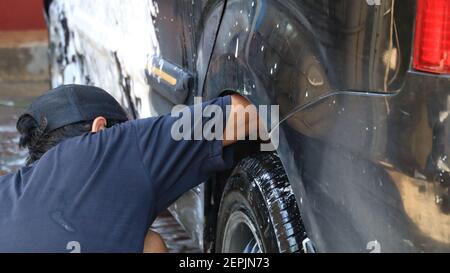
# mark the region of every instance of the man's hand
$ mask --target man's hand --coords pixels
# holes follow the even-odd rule
[[[226,146],[236,143],[238,140],[242,140],[250,134],[257,134],[258,130],[258,123],[259,119],[256,107],[250,103],[247,99],[237,94],[232,94],[231,97],[232,104],[230,113],[224,132],[224,136],[223,145]]]

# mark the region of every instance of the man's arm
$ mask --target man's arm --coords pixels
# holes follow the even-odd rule
[[[142,157],[142,164],[148,176],[152,181],[152,186],[155,192],[155,215],[163,210],[181,195],[205,181],[214,173],[231,168],[233,159],[233,149],[222,149],[223,147],[234,143],[255,130],[245,124],[255,124],[256,117],[242,118],[242,109],[251,105],[244,97],[237,95],[225,97],[206,102],[201,105],[204,112],[208,106],[220,106],[222,113],[228,113],[228,121],[222,116],[220,121],[225,123],[223,131],[225,131],[226,137],[211,135],[217,139],[213,141],[204,137],[194,142],[197,126],[201,125],[201,127],[219,124],[216,107],[209,108],[213,112],[211,117],[204,117],[200,120],[193,120],[196,106],[188,107],[188,111],[184,108],[180,120],[180,115],[167,115],[161,117],[137,120],[129,122],[135,129],[137,145]],[[172,134],[179,132],[190,133],[190,139],[175,139]],[[189,128],[184,127],[183,119],[189,118]],[[232,128],[236,129],[234,135],[233,132]],[[252,111],[256,114],[256,108]],[[233,121],[236,116],[236,122]]]
[[[247,99],[237,94],[233,94],[231,97],[231,111],[224,130],[224,136],[223,145],[228,146],[235,143],[239,140],[243,139],[247,136],[252,133],[256,133],[258,129],[258,114],[255,106],[250,103]],[[245,115],[241,112],[245,110]]]
[[[153,231],[149,230],[146,236],[144,243],[144,248],[143,252],[146,253],[167,253],[168,251],[167,247],[164,241],[161,236],[157,233]]]

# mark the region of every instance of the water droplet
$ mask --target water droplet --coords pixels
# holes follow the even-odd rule
[[[264,48],[264,44],[261,48],[262,53],[263,52],[265,47]]]

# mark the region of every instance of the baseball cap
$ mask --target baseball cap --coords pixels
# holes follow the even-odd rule
[[[44,131],[44,134],[68,125],[85,121],[90,121],[100,116],[122,122],[128,121],[128,116],[117,100],[104,90],[97,87],[81,85],[64,85],[51,90],[36,99],[19,119],[19,123],[22,117],[29,115],[35,119],[38,124]]]

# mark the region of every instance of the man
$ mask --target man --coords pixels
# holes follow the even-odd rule
[[[232,107],[229,116],[195,119],[192,124],[202,124],[220,118],[224,121],[225,140],[174,140],[170,134],[178,119],[169,115],[160,117],[130,121],[116,100],[105,91],[95,87],[68,85],[51,90],[33,102],[25,114],[18,119],[17,128],[21,134],[20,145],[29,149],[28,165],[15,173],[0,178],[0,252],[143,252],[160,252],[165,250],[164,242],[158,235],[147,231],[157,215],[184,193],[206,180],[215,172],[229,168],[232,164],[232,151],[227,147],[248,132],[248,122],[256,122],[251,117],[236,121],[238,107],[248,106],[250,102],[238,95],[227,96],[202,104],[202,110],[209,105],[217,105],[225,114],[227,106]],[[226,133],[233,128],[233,134]]]

